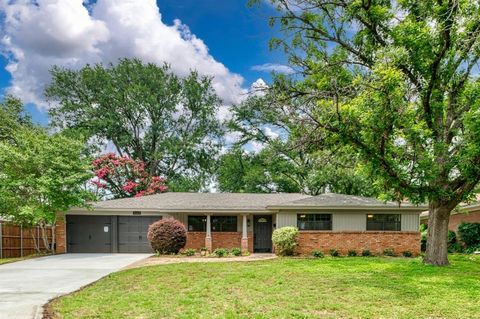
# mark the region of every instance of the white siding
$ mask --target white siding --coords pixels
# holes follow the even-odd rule
[[[297,226],[297,214],[296,212],[290,213],[291,212],[286,213],[282,212],[281,213],[277,213],[276,223],[276,227],[279,228],[289,226]]]
[[[332,213],[332,231],[366,231],[366,213]]]
[[[419,231],[419,225],[420,219],[418,214],[402,214],[401,219],[401,230],[404,231]]]

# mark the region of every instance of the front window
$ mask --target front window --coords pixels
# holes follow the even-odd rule
[[[211,216],[211,232],[237,232],[237,216]],[[205,232],[206,230],[206,224],[207,216],[188,216],[188,231],[192,231]]]
[[[332,230],[332,214],[297,214],[297,226],[299,230]]]
[[[366,229],[370,231],[401,231],[401,214],[367,214],[367,225]]]

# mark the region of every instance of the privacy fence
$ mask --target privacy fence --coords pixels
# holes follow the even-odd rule
[[[43,237],[43,233],[40,227],[30,227],[28,228],[0,221],[0,258],[10,258],[27,256],[38,253],[35,247],[39,247],[40,251],[45,251],[46,249]],[[52,237],[52,231],[51,227],[47,227],[45,233],[45,234],[48,239],[48,243],[51,243]]]

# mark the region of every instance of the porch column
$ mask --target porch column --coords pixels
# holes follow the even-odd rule
[[[249,246],[248,239],[247,220],[247,214],[243,214],[242,217],[242,231],[241,248],[242,252],[248,252],[249,248],[247,247]]]
[[[205,246],[209,252],[212,252],[212,247],[211,228],[211,214],[207,214],[206,225],[206,231]]]

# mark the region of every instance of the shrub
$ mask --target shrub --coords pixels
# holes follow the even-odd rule
[[[184,252],[186,256],[194,256],[196,252],[196,250],[194,249],[189,248],[191,249],[186,249]]]
[[[357,256],[357,252],[354,250],[349,250],[348,252],[348,256],[350,257],[354,257]]]
[[[389,248],[385,248],[387,249],[384,249],[383,254],[385,256],[389,256],[393,257],[396,256],[396,255],[393,249]]]
[[[242,254],[242,252],[240,248],[232,248],[231,250],[231,254],[235,256],[241,256]]]
[[[402,254],[403,256],[409,258],[413,256],[412,252],[408,251],[403,251]]]
[[[223,257],[227,256],[229,252],[228,251],[227,249],[223,248],[218,248],[214,250],[213,254],[217,256],[218,257]]]
[[[173,253],[176,254],[186,245],[187,234],[185,226],[179,221],[172,218],[167,219],[163,219],[154,223],[149,226],[147,237],[153,250],[161,254],[169,254]]]
[[[288,226],[289,227],[285,227],[279,228],[274,231],[272,235],[272,242],[275,248],[275,252],[279,255],[286,256],[293,255],[295,249],[297,245],[297,240],[298,230],[296,227],[292,227]]]
[[[322,252],[318,250],[314,250],[312,253],[312,256],[316,258],[323,258],[324,256],[323,252]]]
[[[334,257],[339,257],[340,255],[339,251],[336,249],[330,249],[330,251],[329,251],[331,256]]]
[[[369,257],[373,256],[373,255],[370,250],[366,249],[362,251],[361,255],[364,257]]]
[[[428,235],[427,225],[423,224],[420,225],[421,239],[421,251],[426,251],[427,233]]]
[[[464,242],[467,247],[468,248],[477,247],[475,246],[480,246],[480,223],[466,223],[462,222],[458,227],[458,233],[460,237],[460,239]]]

